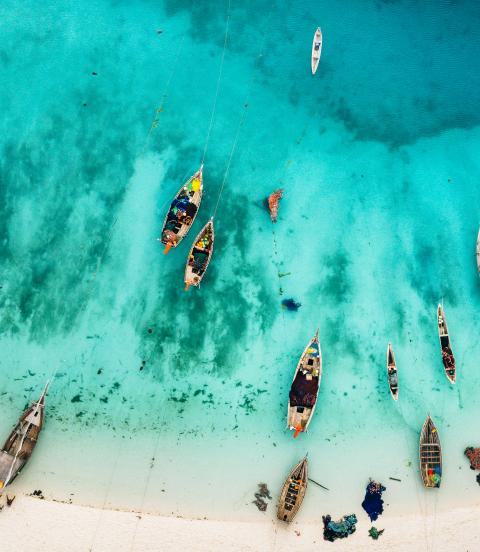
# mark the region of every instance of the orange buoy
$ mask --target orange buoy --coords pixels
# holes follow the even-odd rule
[[[171,248],[173,244],[170,242],[169,241],[166,245],[165,249],[164,250],[164,254],[167,254]]]
[[[294,434],[294,436],[292,437],[297,438],[300,432],[302,432],[302,427],[299,425],[300,426],[296,426]]]

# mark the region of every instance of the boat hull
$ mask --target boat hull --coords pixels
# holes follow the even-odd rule
[[[289,400],[287,412],[287,424],[290,430],[294,430],[296,435],[307,430],[313,416],[317,402],[320,387],[322,372],[322,358],[320,345],[317,333],[309,343],[302,354],[296,368],[289,395]]]
[[[455,384],[456,378],[456,362],[452,351],[448,328],[443,307],[440,303],[437,309],[437,322],[439,334],[440,346],[445,375],[451,384]]]
[[[212,218],[202,229],[196,237],[188,256],[186,265],[184,279],[187,290],[190,285],[199,286],[205,274],[210,262],[213,253],[214,239],[214,229]]]
[[[305,496],[308,482],[308,463],[307,458],[303,458],[290,472],[282,488],[277,509],[277,518],[282,521],[288,522],[292,522],[299,510]]]
[[[312,46],[311,64],[312,76],[316,73],[320,60],[323,40],[322,35],[321,29],[318,27],[314,35]]]
[[[194,222],[200,206],[203,194],[203,164],[198,171],[180,188],[172,202],[165,218],[160,238],[159,239],[166,247],[166,252],[172,247],[177,247],[179,244],[188,233]]]
[[[390,393],[393,400],[396,401],[398,400],[399,389],[398,384],[398,373],[394,353],[391,344],[388,344],[387,351],[387,378],[389,386]]]
[[[17,424],[5,442],[0,454],[0,494],[15,478],[30,458],[33,452],[44,423],[44,401],[48,385],[44,391],[39,400],[31,405],[22,415]]]
[[[421,431],[419,447],[420,472],[424,486],[427,488],[439,488],[441,483],[442,471],[442,454],[440,441],[437,429],[428,415]]]

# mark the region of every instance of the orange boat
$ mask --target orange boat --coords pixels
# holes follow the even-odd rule
[[[274,224],[277,220],[278,214],[279,203],[282,198],[283,194],[283,189],[279,189],[274,192],[268,197],[268,206],[270,213],[271,219]]]

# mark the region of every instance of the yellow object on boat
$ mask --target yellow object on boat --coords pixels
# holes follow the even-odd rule
[[[191,185],[194,192],[196,192],[200,190],[200,179],[196,178],[195,177],[192,181]]]

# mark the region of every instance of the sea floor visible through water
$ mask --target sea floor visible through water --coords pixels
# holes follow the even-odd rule
[[[290,469],[308,452],[311,477],[330,490],[310,486],[298,520],[320,520],[322,515],[364,514],[360,506],[370,476],[386,485],[384,513],[429,515],[455,507],[480,506],[479,488],[462,450],[479,445],[478,420],[480,374],[478,370],[480,285],[474,256],[479,221],[480,117],[477,101],[480,77],[473,60],[480,45],[480,8],[477,2],[350,1],[345,3],[247,1],[240,4],[229,2],[183,1],[19,3],[7,0],[0,7],[1,122],[0,145],[0,432],[6,437],[28,402],[33,401],[51,377],[44,429],[32,459],[11,489],[22,494],[41,488],[46,497],[86,505],[190,517],[240,520],[273,518],[281,486]],[[316,413],[307,433],[295,439],[286,427],[288,392],[298,358],[318,327],[323,355],[323,375]],[[191,233],[165,257],[157,238],[168,206],[181,184],[197,170],[204,156],[204,199]],[[418,435],[428,412],[437,425],[444,452],[442,487],[430,493],[423,489],[418,470]],[[214,213],[216,238],[213,259],[200,288],[183,291],[183,268],[194,236]],[[436,307],[443,300],[459,371],[454,387],[444,376],[436,326]],[[394,404],[387,389],[385,360],[388,341],[393,344],[399,371],[399,402]],[[310,75],[311,36],[320,24],[324,42],[318,74]],[[285,191],[275,225],[263,206],[266,197],[280,186]],[[258,483],[264,482],[273,496],[264,514],[252,504]],[[295,313],[281,307],[286,297],[302,303]]]

